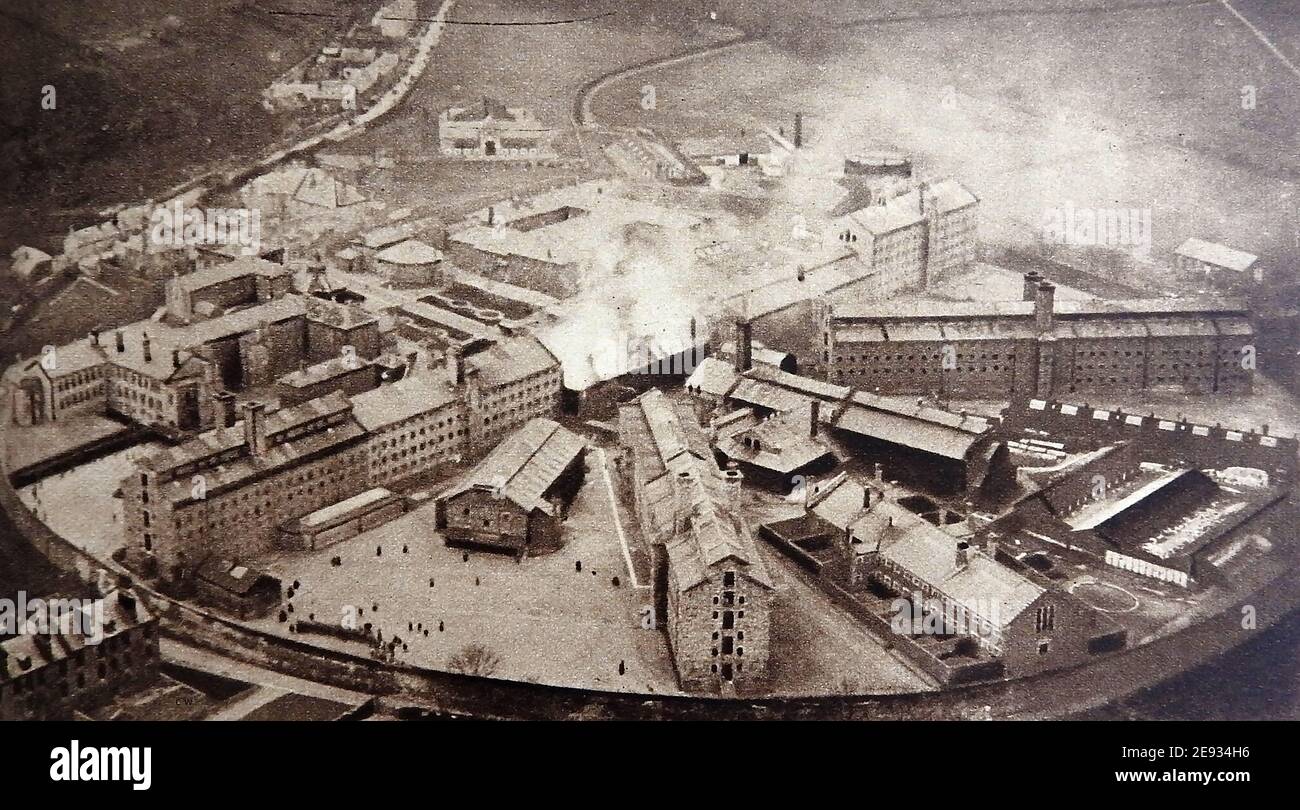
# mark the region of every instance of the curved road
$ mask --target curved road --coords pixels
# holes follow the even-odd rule
[[[1217,5],[1213,0],[1157,0],[1157,2],[1122,2],[1074,8],[1035,9],[1031,8],[1006,8],[969,11],[936,12],[920,14],[880,16],[842,22],[836,26],[839,30],[888,25],[970,19],[992,19],[1025,16],[1061,16],[1097,13],[1116,13],[1141,10]],[[615,69],[584,84],[575,99],[571,114],[572,122],[576,128],[596,123],[592,118],[591,101],[594,95],[608,85],[637,75],[715,55],[745,46],[770,40],[773,35],[769,33],[755,33],[679,53],[655,58]]]

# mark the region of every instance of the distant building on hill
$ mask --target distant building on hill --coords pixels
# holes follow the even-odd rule
[[[502,160],[527,160],[550,156],[555,131],[543,125],[530,110],[523,108],[508,108],[499,101],[485,97],[481,101],[467,107],[450,107],[439,116],[439,144],[441,153],[446,156],[473,159]]]

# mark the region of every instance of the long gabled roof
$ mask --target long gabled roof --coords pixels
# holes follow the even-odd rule
[[[553,507],[545,496],[563,472],[586,448],[582,438],[549,419],[534,418],[501,443],[455,485],[440,496],[439,500],[447,500],[472,489],[489,490],[527,510],[537,509],[549,514],[553,513]]]
[[[707,358],[687,381],[687,387],[724,397],[732,401],[783,413],[806,410],[814,398],[828,405],[821,409],[820,421],[841,430],[896,444],[904,445],[955,460],[964,459],[972,446],[988,433],[991,425],[987,419],[908,403],[793,374],[768,366],[754,366],[739,376],[718,360]]]
[[[759,556],[750,531],[730,506],[727,493],[718,477],[719,472],[713,462],[695,459],[688,477],[674,483],[685,488],[690,502],[689,527],[666,544],[672,581],[680,593],[712,581],[717,572],[728,561],[733,562],[737,570],[762,586],[772,588],[772,582],[764,564]]]
[[[711,452],[706,434],[687,407],[668,398],[659,389],[651,389],[635,399],[619,407],[619,429],[622,442],[632,447],[637,456],[639,468],[646,482],[657,479],[668,471],[682,471],[696,460],[711,459]]]
[[[988,621],[999,629],[1007,625],[1045,592],[1044,587],[998,562],[980,550],[973,548],[967,550],[967,562],[963,565],[957,563],[957,539],[915,515],[901,528],[896,518],[892,526],[901,530],[891,543],[882,543],[881,557],[893,563],[963,607],[973,615]]]
[[[703,430],[687,405],[669,399],[659,389],[651,389],[634,400],[620,406],[619,422],[621,441],[632,448],[637,458],[637,466],[647,480],[656,480],[669,473],[674,475],[675,496],[689,503],[689,529],[678,534],[666,544],[672,580],[679,591],[686,591],[710,581],[723,561],[733,560],[738,571],[765,587],[772,587],[771,580],[753,542],[752,534],[730,507],[730,494],[724,484]]]
[[[970,449],[990,430],[990,423],[982,417],[958,414],[938,409],[913,405],[902,405],[866,392],[858,391],[852,395],[834,423],[836,428],[883,441],[915,448],[936,455],[955,460],[965,459]]]

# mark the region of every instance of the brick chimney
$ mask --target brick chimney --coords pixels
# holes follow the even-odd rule
[[[100,345],[99,340],[100,331],[97,329],[92,329],[89,334],[91,345],[97,347]]]
[[[693,474],[687,470],[678,473],[674,483],[674,512],[673,535],[679,534],[688,528],[691,513],[694,479]]]
[[[214,407],[214,427],[233,427],[236,421],[236,403],[234,395],[226,391],[217,391],[212,396]]]
[[[243,415],[245,439],[251,455],[255,457],[260,457],[264,455],[267,449],[267,442],[265,420],[265,414],[266,404],[262,402],[249,401],[240,404]]]
[[[117,352],[121,353],[125,352],[125,345],[124,334],[120,329],[115,332],[116,348]]]
[[[819,431],[820,401],[814,398],[810,404],[809,435],[812,438],[817,438]]]
[[[142,333],[142,340],[141,344],[142,348],[143,359],[146,364],[152,362],[151,341],[147,333]]]
[[[445,358],[446,380],[450,385],[457,387],[465,384],[465,375],[464,362],[460,345],[452,344],[446,349]]]
[[[736,334],[735,339],[734,366],[737,373],[743,373],[752,367],[752,325],[744,319],[737,319],[735,323]]]
[[[723,478],[728,491],[732,493],[733,497],[739,497],[739,495],[744,477],[743,473],[740,471],[736,462],[733,461],[728,463],[727,468],[723,473]]]
[[[967,566],[969,562],[969,544],[965,541],[961,541],[957,543],[955,559],[955,564],[957,569],[961,569]]]
[[[1055,285],[1048,282],[1042,282],[1037,286],[1034,304],[1034,309],[1037,332],[1046,333],[1052,331],[1054,324],[1054,303]]]
[[[1037,289],[1039,284],[1043,281],[1042,276],[1036,271],[1031,271],[1023,275],[1023,283],[1022,300],[1027,302],[1036,300]]]
[[[803,144],[803,112],[796,112],[794,122],[793,145],[797,148],[801,148]]]

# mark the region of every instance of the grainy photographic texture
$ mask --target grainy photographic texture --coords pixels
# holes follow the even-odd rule
[[[1300,20],[1295,2],[1107,2],[1103,0],[566,0],[7,0],[0,12],[3,383],[0,399],[0,719],[787,719],[1298,718],[1297,511]],[[74,742],[53,767],[98,756]]]

